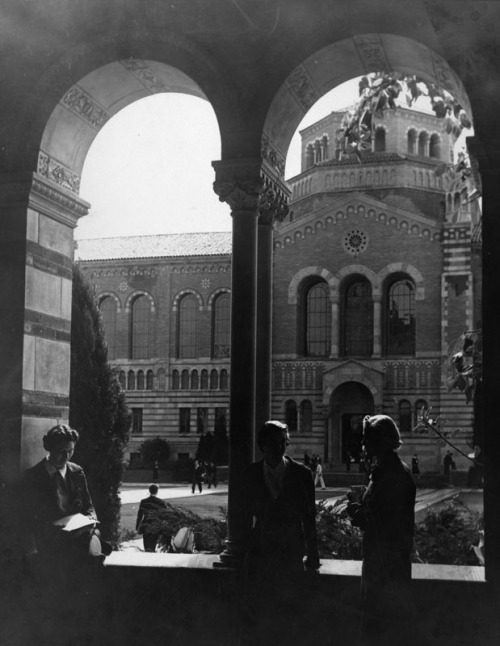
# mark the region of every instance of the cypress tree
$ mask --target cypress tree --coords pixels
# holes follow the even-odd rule
[[[127,442],[131,419],[125,401],[125,395],[108,361],[107,348],[100,311],[92,288],[76,264],[73,271],[71,346],[70,408],[69,424],[80,433],[80,439],[76,446],[74,460],[84,468],[99,521],[102,537],[112,542],[118,539],[120,512],[119,488],[122,480],[124,448]]]

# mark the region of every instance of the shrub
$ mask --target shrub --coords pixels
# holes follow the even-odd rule
[[[332,505],[327,505],[325,501],[321,501],[316,504],[317,516],[317,525],[318,545],[320,558],[327,559],[336,559],[361,560],[361,546],[362,538],[361,531],[356,527],[352,526],[345,512],[346,499],[339,499]]]
[[[168,442],[160,437],[156,437],[156,438],[143,441],[139,446],[139,450],[143,463],[148,466],[152,466],[156,460],[160,466],[164,466],[168,460],[170,453],[170,446]]]
[[[76,446],[75,461],[83,467],[88,479],[89,487],[100,523],[100,529],[104,538],[112,542],[117,541],[120,516],[119,488],[122,480],[124,447],[128,439],[130,416],[125,401],[125,395],[108,361],[106,343],[99,309],[93,291],[76,264],[73,271],[71,343],[70,407],[69,424],[80,433],[80,439]]]
[[[469,510],[462,504],[457,501],[450,501],[441,509],[428,512],[425,518],[416,528],[414,562],[459,565],[478,565],[478,560],[471,546],[479,544],[480,531],[482,527],[482,518],[480,514]]]

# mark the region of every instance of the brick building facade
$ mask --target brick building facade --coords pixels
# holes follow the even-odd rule
[[[292,192],[290,215],[274,231],[272,370],[272,416],[288,422],[293,438],[291,454],[319,453],[327,464],[336,465],[358,456],[360,421],[364,415],[382,411],[396,418],[404,435],[403,456],[418,452],[423,469],[439,470],[445,448],[433,439],[412,432],[420,409],[430,407],[464,449],[471,431],[472,409],[461,392],[449,389],[449,354],[460,345],[461,334],[479,325],[480,263],[480,232],[477,205],[468,203],[466,195],[456,193],[450,181],[434,173],[439,163],[453,161],[453,138],[442,131],[442,121],[432,115],[401,108],[386,115],[377,128],[372,153],[365,153],[363,162],[340,156],[334,141],[343,113],[335,112],[302,131],[302,173],[288,181]],[[132,454],[143,439],[160,436],[170,441],[174,458],[194,454],[201,431],[227,428],[229,405],[229,313],[231,237],[227,232],[80,241],[77,253],[86,274],[96,286],[108,336],[110,356],[123,385],[135,420],[129,449]]]

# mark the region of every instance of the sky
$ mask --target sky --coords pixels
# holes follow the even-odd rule
[[[180,94],[157,94],[138,101],[123,109],[101,129],[91,146],[84,165],[81,182],[80,196],[92,205],[89,214],[81,219],[75,233],[75,239],[191,232],[226,231],[231,229],[230,206],[220,202],[212,187],[215,175],[210,162],[220,159],[221,148],[219,130],[214,111],[208,102],[196,97]],[[336,110],[351,105],[357,96],[358,81],[354,80],[340,86],[319,100],[302,120],[299,130]],[[292,140],[287,157],[286,177],[291,177],[300,172],[300,138],[297,132]]]
[[[230,206],[219,201],[212,187],[215,175],[210,162],[220,159],[220,135],[214,111],[207,101],[190,95],[165,93],[141,99],[121,110],[99,132],[91,146],[84,165],[81,181],[80,196],[91,204],[90,213],[81,219],[75,232],[75,239],[196,232],[227,231],[231,229]],[[333,112],[351,106],[358,97],[358,79],[352,79],[323,96],[303,118],[291,142],[287,156],[285,177],[289,179],[300,172],[300,130]]]

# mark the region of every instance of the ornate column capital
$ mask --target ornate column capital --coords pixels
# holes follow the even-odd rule
[[[216,173],[216,180],[213,185],[214,190],[219,197],[220,201],[227,202],[233,211],[254,211],[259,213],[259,224],[271,225],[276,221],[282,221],[288,213],[288,199],[291,192],[286,183],[281,177],[278,170],[264,159],[256,158],[218,161],[212,163]]]
[[[226,160],[212,162],[217,177],[213,185],[214,191],[219,197],[219,201],[228,203],[232,211],[244,211],[257,212],[260,196],[264,188],[264,184],[261,174],[261,160],[257,158]]]

